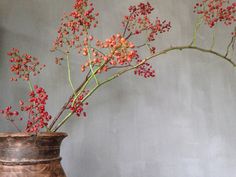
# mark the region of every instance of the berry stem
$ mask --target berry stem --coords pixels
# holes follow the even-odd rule
[[[89,44],[88,47],[88,51],[89,63],[90,69],[94,78],[95,81],[98,86],[99,82],[97,78],[95,73],[94,72],[93,67],[91,61],[91,50],[90,52],[91,48]]]
[[[214,48],[215,44],[215,38],[216,30],[216,26],[213,31],[212,37],[212,41],[210,49],[212,50]]]
[[[71,72],[70,63],[69,54],[68,53],[66,54],[67,64],[68,78],[70,85],[74,93],[74,95],[76,95],[74,86],[73,85],[71,78]]]
[[[73,114],[73,112],[69,112],[71,113],[68,113],[66,117],[60,122],[59,123],[55,129],[53,130],[52,131],[52,132],[56,132],[66,121],[67,123],[67,121]]]
[[[191,44],[194,46],[196,46],[197,38],[197,33],[200,28],[201,25],[203,21],[203,17],[201,16],[202,17],[198,17],[195,23],[194,31],[193,36],[193,40]]]
[[[31,92],[32,90],[33,92],[33,89],[32,84],[30,80],[28,80],[28,84]]]
[[[125,37],[126,32],[130,22],[130,18],[133,13],[131,13],[128,18],[128,20],[124,29],[122,36]]]
[[[59,112],[53,119],[51,123],[48,127],[49,131],[52,131],[52,129],[55,124],[61,116],[65,110],[66,110],[68,105],[73,97],[74,97],[74,92],[69,98],[67,102],[62,106]],[[84,80],[81,84],[76,90],[76,94],[80,89],[81,91],[81,89],[85,83],[87,81],[90,74],[90,72],[88,72]]]
[[[182,51],[183,50],[190,49],[200,51],[205,53],[209,53],[215,55],[231,64],[235,67],[236,67],[236,63],[234,62],[230,59],[219,53],[215,51],[198,47],[189,45],[185,45],[187,46],[181,46],[171,47],[163,50],[158,53],[152,55],[143,60],[139,63],[135,65],[128,68],[122,70],[116,73],[97,85],[85,96],[81,102],[82,103],[86,100],[101,86],[111,81],[125,73],[134,69],[140,66],[149,60],[172,51],[178,50]],[[52,131],[56,131],[64,124],[65,124],[74,113],[75,112],[71,112],[60,122],[59,122],[55,129]],[[90,78],[94,77],[91,74]],[[87,82],[88,82],[92,79],[88,79]],[[84,84],[87,85],[87,84],[88,83]],[[96,71],[95,72],[96,74]]]
[[[83,91],[89,83],[94,76],[95,75],[96,75],[99,70],[105,66],[105,63],[106,65],[109,61],[109,60],[105,62],[102,63],[104,64],[101,64],[101,66],[97,68],[94,72],[94,73],[91,74],[86,81],[82,86],[81,88],[75,96],[73,100],[72,106],[74,106],[75,102],[78,97]]]

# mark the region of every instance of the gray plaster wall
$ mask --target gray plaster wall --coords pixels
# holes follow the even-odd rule
[[[152,62],[157,72],[157,77],[149,80],[135,77],[130,73],[103,87],[89,100],[88,119],[80,119],[74,118],[61,129],[70,135],[63,141],[61,154],[63,158],[62,163],[68,177],[236,177],[236,122],[235,118],[236,112],[236,68],[214,56],[193,51],[177,52],[166,54]],[[38,77],[32,81],[42,86],[49,92],[48,110],[54,116],[71,92],[66,79],[66,66],[59,67],[53,64],[55,56],[49,52],[52,42],[56,36],[56,32],[60,17],[72,7],[73,0],[0,0],[0,105],[15,104],[27,92],[28,86],[22,83],[18,84],[13,84],[9,82],[10,75],[8,71],[9,64],[6,52],[13,46],[40,58],[42,62],[48,65],[44,72]],[[150,0],[151,4],[157,8],[157,12],[161,18],[169,19],[172,23],[172,28],[171,32],[160,37],[157,41],[158,48],[162,49],[171,45],[188,44],[191,40],[195,16],[192,12],[193,0]],[[120,23],[122,16],[126,14],[128,6],[140,2],[136,0],[94,0],[98,11],[100,11],[100,24],[96,33],[103,40],[113,34],[121,31]],[[223,52],[226,44],[231,39],[226,36],[229,30],[216,29],[217,50]],[[207,28],[203,28],[198,36],[202,46],[209,46],[211,37]],[[77,85],[79,81],[78,62],[76,58],[72,63],[72,71],[76,72],[72,78]],[[13,131],[12,127],[5,121],[1,120],[0,127],[2,131]]]

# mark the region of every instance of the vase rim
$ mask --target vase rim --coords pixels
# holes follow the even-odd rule
[[[0,132],[0,137],[29,137],[33,136],[44,137],[64,137],[68,136],[67,133],[63,132],[40,132],[36,134],[34,133],[17,132],[16,132]]]

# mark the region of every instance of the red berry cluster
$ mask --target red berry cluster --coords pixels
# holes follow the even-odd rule
[[[151,14],[154,9],[148,1],[145,5],[145,3],[141,3],[136,6],[134,5],[129,7],[129,11],[132,16],[134,17],[142,15],[146,16],[145,15]]]
[[[130,15],[124,17],[124,20],[122,21],[123,27],[127,28],[128,31],[132,34],[137,35],[143,32],[143,31],[147,31],[148,33],[148,38],[147,36],[148,41],[154,41],[156,36],[159,33],[163,33],[169,31],[171,27],[170,22],[165,21],[167,20],[161,21],[158,17],[153,23],[150,19],[150,15],[154,9],[150,4],[148,1],[145,5],[145,3],[140,3],[139,5],[135,6],[130,6],[129,10],[130,14]]]
[[[18,49],[13,48],[9,53],[8,51],[8,55],[11,57],[9,61],[11,63],[10,70],[10,71],[16,75],[16,77],[12,77],[11,80],[13,81],[17,81],[17,77],[18,78],[28,81],[30,79],[30,75],[32,72],[33,76],[35,76],[40,73],[40,71],[46,66],[44,65],[40,65],[39,60],[36,58],[28,54],[23,54],[21,55]]]
[[[128,41],[119,34],[116,34],[105,40],[104,42],[99,40],[96,41],[96,46],[100,49],[99,51],[93,48],[91,50],[92,58],[83,65],[81,66],[81,70],[84,71],[90,64],[100,66],[103,64],[103,67],[97,72],[107,71],[111,67],[119,66],[123,66],[128,64],[139,57],[136,50],[133,50],[134,46],[135,47],[133,43]],[[83,49],[83,55],[87,56],[89,51],[86,45]],[[101,52],[101,50],[105,50],[106,48],[109,52],[106,54]]]
[[[155,36],[159,35],[158,34],[158,33],[162,33],[167,32],[170,30],[171,26],[170,22],[165,21],[167,20],[162,21],[157,17],[154,23],[150,23],[152,22],[148,21],[148,19],[146,20],[147,24],[149,24],[148,30],[150,30],[149,36],[148,37],[148,41],[153,41],[155,40]]]
[[[81,117],[82,114],[85,118],[87,115],[87,114],[84,110],[84,106],[87,106],[88,104],[88,102],[83,103],[82,101],[84,98],[89,92],[87,89],[87,91],[83,91],[76,99],[74,102],[74,98],[71,99],[69,104],[67,108],[68,109],[69,109],[79,117]]]
[[[26,130],[26,132],[37,132],[41,129],[48,125],[48,121],[51,119],[51,115],[45,110],[46,102],[48,98],[48,96],[44,89],[35,85],[34,88],[34,90],[29,93],[29,95],[28,104],[25,104],[22,100],[19,102],[21,109],[21,111],[24,111],[28,113],[28,120]]]
[[[134,72],[135,75],[141,76],[145,78],[155,77],[155,71],[149,63],[146,62],[144,63],[135,69]],[[141,60],[137,60],[137,64],[143,61]]]
[[[90,26],[96,27],[98,22],[96,18],[99,14],[95,12],[94,11],[93,3],[92,3],[87,0],[76,0],[74,7],[74,8],[69,14],[65,14],[63,18],[61,19],[61,23],[58,31],[58,35],[56,40],[54,43],[52,51],[54,51],[58,49],[59,48],[65,48],[67,51],[69,48],[76,47],[76,48],[80,47],[80,42],[82,38],[83,41],[83,36],[88,34],[87,31],[92,27]]]
[[[235,22],[236,22],[236,15],[235,17],[236,11],[236,2],[230,3],[229,0],[202,0],[202,2],[198,3],[194,6],[194,12],[197,14],[202,15],[205,22],[210,28],[214,27],[217,23],[221,22],[226,25],[230,25]]]
[[[14,121],[13,117],[15,117],[19,116],[19,112],[15,110],[16,111],[13,111],[11,106],[7,106],[5,109],[1,110],[0,111],[0,112],[7,120]],[[19,118],[19,120],[22,120],[22,118]]]
[[[24,119],[21,117],[19,119],[19,112],[15,110],[16,111],[12,110],[12,107],[11,106],[7,106],[5,109],[1,110],[0,109],[0,114],[2,114],[5,119],[11,122],[18,131],[20,131],[20,130],[16,123],[15,124],[16,118],[20,120]]]
[[[78,54],[82,54],[84,56],[88,56],[90,51],[88,50],[89,46],[89,42],[90,44],[94,39],[95,38],[91,35],[89,36],[85,36],[83,40],[80,44],[80,45],[77,46],[77,50]],[[95,52],[94,49],[92,49],[93,53]]]

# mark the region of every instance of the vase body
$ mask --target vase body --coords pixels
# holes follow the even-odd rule
[[[39,133],[36,135],[31,135],[24,133],[0,133],[0,177],[66,177],[65,173],[60,163],[61,159],[60,154],[60,146],[62,141],[67,135],[64,133]]]

